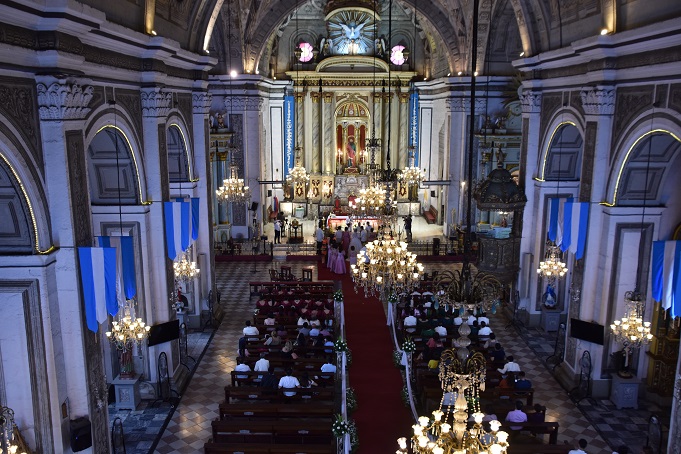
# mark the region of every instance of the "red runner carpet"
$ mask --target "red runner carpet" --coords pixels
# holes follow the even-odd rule
[[[412,432],[411,427],[414,423],[409,409],[404,405],[401,395],[403,384],[401,373],[392,362],[393,346],[392,339],[381,302],[376,298],[365,298],[362,290],[356,294],[349,274],[341,275],[330,272],[323,263],[319,263],[318,280],[341,280],[345,304],[346,338],[352,353],[352,364],[349,370],[349,385],[354,388],[359,408],[350,417],[355,420],[358,432],[359,444],[358,454],[371,454],[394,453],[398,448],[397,441],[398,437],[409,437]]]

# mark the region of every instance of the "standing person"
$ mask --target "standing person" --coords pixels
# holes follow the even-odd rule
[[[279,220],[275,220],[274,223],[274,243],[276,244],[280,244],[281,242],[281,223]]]
[[[322,245],[324,238],[324,232],[320,225],[319,224],[315,232],[315,237],[317,249],[317,254],[321,256],[322,250]]]
[[[351,241],[351,237],[350,232],[348,227],[344,227],[346,228],[342,234],[342,249],[345,255],[346,256],[347,256],[349,247]]]
[[[410,214],[404,218],[404,225],[406,234],[406,238],[409,243],[412,239],[412,217]]]
[[[368,229],[364,228],[364,226],[360,226],[360,239],[362,244],[364,244],[367,242],[368,238]]]

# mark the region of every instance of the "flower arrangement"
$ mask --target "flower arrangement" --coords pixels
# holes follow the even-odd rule
[[[350,452],[352,453],[356,452],[359,446],[359,442],[358,437],[357,428],[354,420],[350,420],[349,423],[349,430],[348,430],[350,435],[351,447]]]
[[[341,289],[340,289],[333,293],[333,298],[335,302],[339,302],[343,301],[343,293]]]
[[[340,337],[335,340],[334,345],[334,349],[336,353],[345,352],[348,350],[348,346],[346,341],[345,341]]]
[[[416,351],[416,345],[412,338],[411,337],[407,337],[404,341],[402,345],[402,350],[408,353],[412,353]]]
[[[391,303],[395,304],[398,303],[399,300],[397,294],[393,293],[388,297],[388,302]]]
[[[403,369],[406,367],[401,364],[402,360],[402,352],[399,350],[394,350],[393,353],[393,362],[396,368]]]
[[[335,437],[339,438],[343,436],[350,431],[350,426],[348,422],[344,420],[341,414],[337,414],[335,419],[332,425],[332,432]]]
[[[348,387],[346,393],[346,401],[348,414],[350,414],[356,410],[358,405],[356,395],[354,389],[350,387]]]
[[[405,385],[402,390],[401,393],[401,397],[403,402],[405,406],[409,408],[411,405],[409,393],[407,386]]]
[[[345,351],[346,359],[346,366],[349,368],[352,364],[352,354],[350,349],[349,348]]]

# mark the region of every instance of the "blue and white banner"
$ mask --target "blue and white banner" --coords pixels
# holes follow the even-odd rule
[[[548,234],[549,239],[559,246],[563,252],[569,250],[574,253],[576,259],[581,259],[584,255],[588,225],[589,210],[590,206],[588,202],[578,202],[573,198],[549,198],[549,211]]]
[[[419,140],[419,96],[418,91],[414,90],[409,99],[409,120],[410,124],[409,131],[409,144],[413,144],[415,147],[414,166],[418,168],[419,164],[418,142]]]
[[[681,316],[681,241],[654,241],[652,255],[652,295],[655,301],[659,301],[664,310],[671,309],[671,317]]]
[[[283,175],[285,180],[289,172],[295,165],[295,150],[294,152],[295,144],[294,140],[295,124],[295,101],[293,96],[284,96],[284,164]]]
[[[107,313],[113,316],[117,314],[119,306],[116,300],[116,248],[101,247],[97,248],[85,247],[79,247],[78,250],[81,278],[87,326],[91,331],[96,333],[100,324],[106,321]]]
[[[190,202],[175,202],[164,202],[165,230],[168,256],[171,260],[175,260],[177,256],[187,249],[190,245],[191,229]]]
[[[118,282],[117,289],[122,288],[125,299],[132,299],[136,294],[136,279],[134,253],[133,242],[133,237],[129,236],[97,236],[99,248],[108,248],[110,247],[116,249],[117,275]]]
[[[193,197],[191,200],[191,220],[192,230],[191,237],[193,243],[198,237],[199,232],[200,210],[200,203],[199,205],[200,198]]]

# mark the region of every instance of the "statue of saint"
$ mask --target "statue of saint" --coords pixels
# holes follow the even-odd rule
[[[349,136],[348,141],[346,145],[346,150],[347,156],[348,166],[351,167],[355,166],[356,162],[355,160],[356,154],[356,146],[354,138],[354,136]]]

